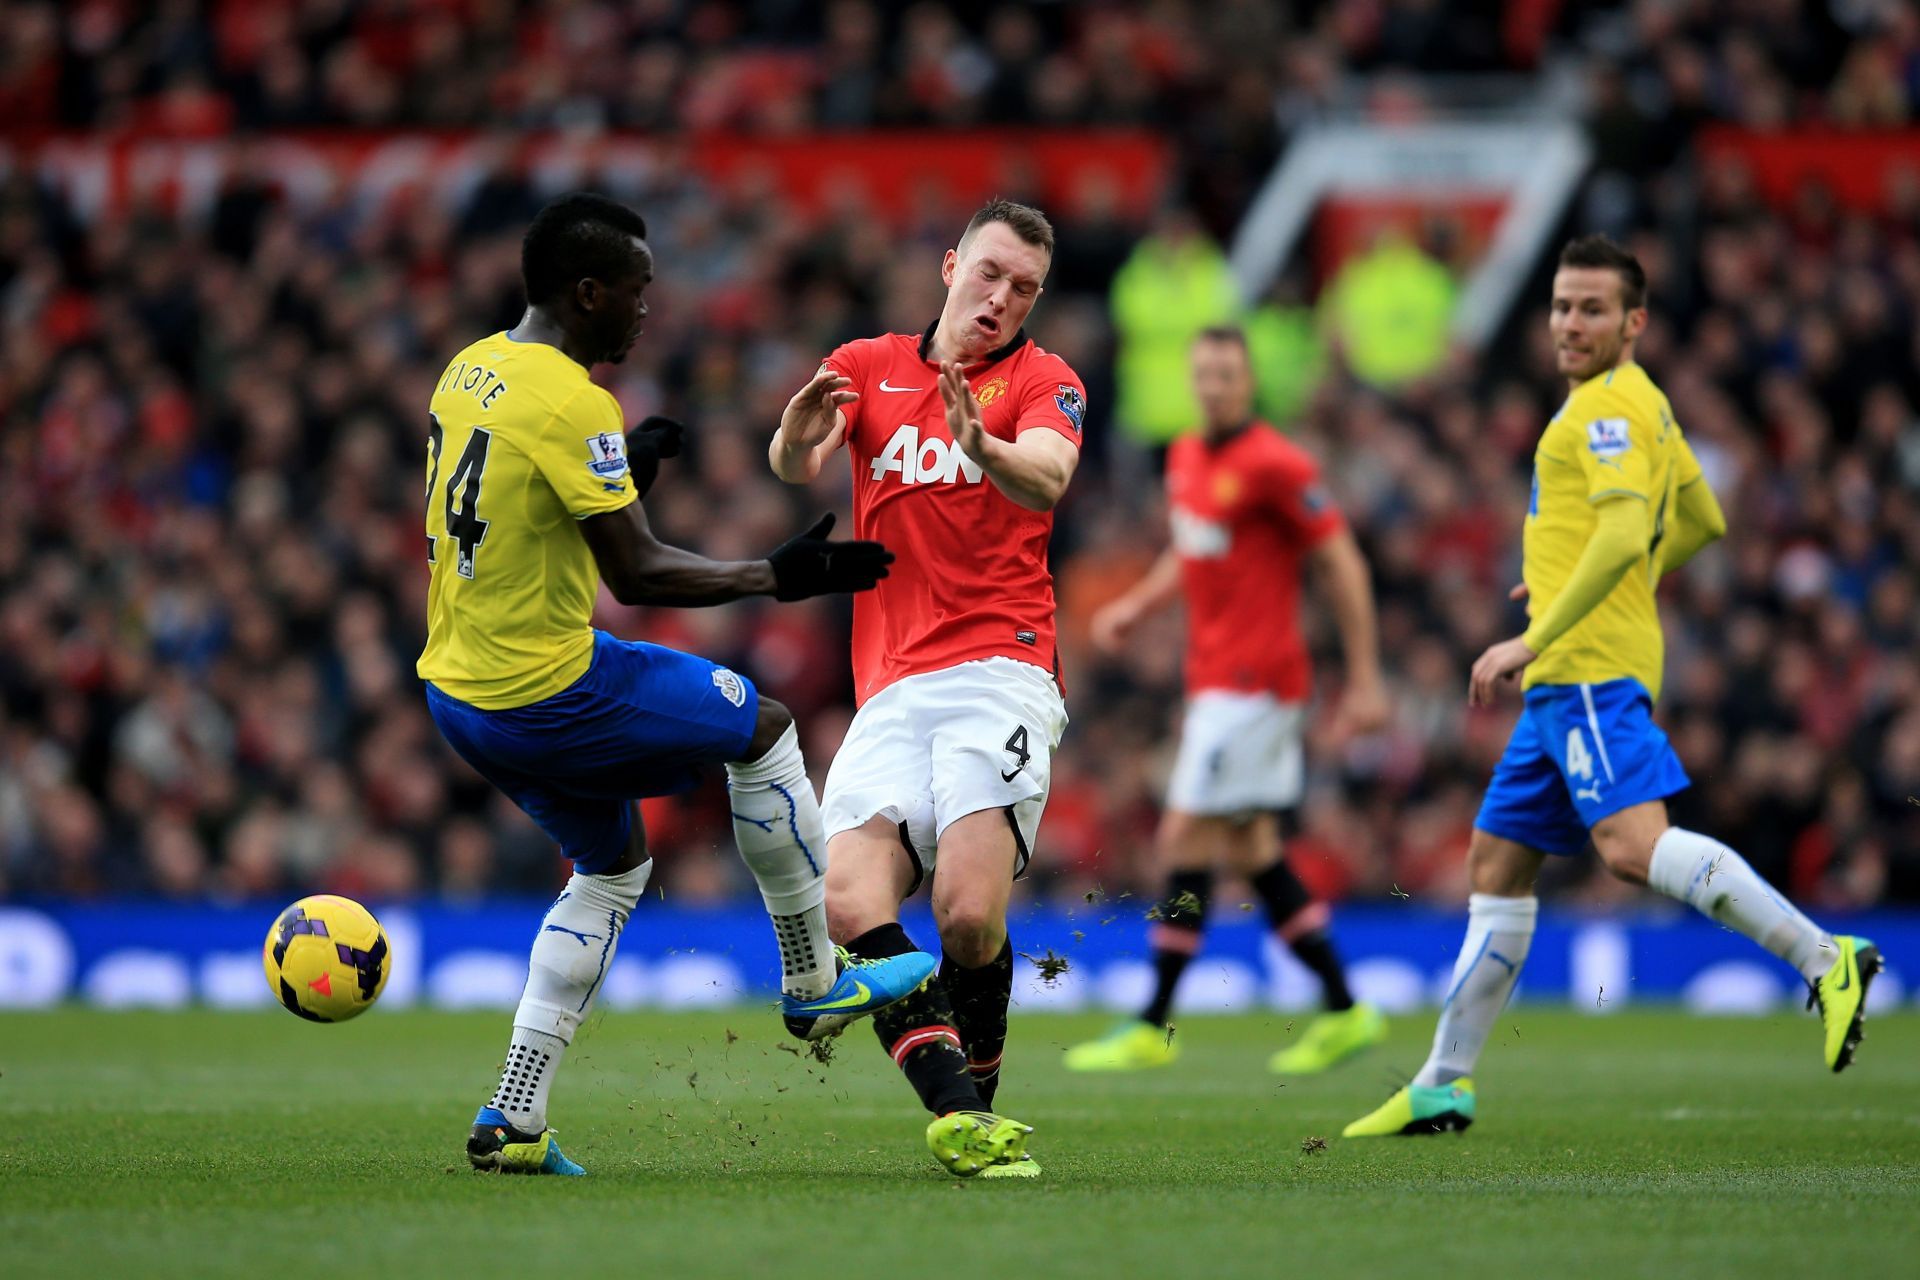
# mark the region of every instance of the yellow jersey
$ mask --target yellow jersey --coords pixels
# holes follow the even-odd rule
[[[419,676],[454,698],[489,711],[523,706],[556,694],[584,675],[591,662],[594,641],[590,621],[599,585],[598,567],[575,521],[625,507],[636,499],[628,472],[622,412],[611,395],[590,381],[586,369],[550,344],[517,341],[500,332],[464,348],[446,368],[432,395],[426,473],[426,533],[431,575],[428,597],[428,640],[416,667]]]
[[[1536,449],[1533,484],[1523,538],[1523,577],[1529,591],[1529,614],[1540,617],[1567,583],[1596,524],[1595,503],[1619,499],[1644,502],[1646,535],[1642,555],[1600,603],[1548,646],[1526,669],[1523,685],[1596,683],[1630,677],[1639,680],[1656,699],[1662,684],[1664,644],[1655,601],[1659,562],[1657,551],[1677,489],[1700,478],[1701,472],[1664,395],[1639,365],[1629,361],[1578,386],[1549,423]]]

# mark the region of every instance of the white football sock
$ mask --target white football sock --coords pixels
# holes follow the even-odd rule
[[[535,1134],[545,1129],[549,1090],[558,1067],[610,964],[620,932],[648,882],[651,860],[630,871],[612,876],[574,874],[545,917],[533,943],[528,979],[514,1019],[514,1030],[499,1084],[489,1105],[499,1108],[515,1128]]]
[[[1538,908],[1537,898],[1472,894],[1470,898],[1469,931],[1454,970],[1450,992],[1441,1012],[1429,1057],[1411,1083],[1422,1086],[1440,1086],[1471,1074],[1497,1019],[1508,1002],[1531,945]]]
[[[1737,852],[1712,837],[1672,826],[1655,842],[1649,872],[1650,887],[1691,905],[1715,921],[1746,936],[1796,968],[1811,983],[1829,969],[1837,955],[1832,938],[1772,888]]]
[[[736,842],[759,887],[773,925],[781,959],[783,992],[803,1000],[825,995],[837,978],[833,948],[827,930],[825,900],[826,843],[818,804],[801,755],[795,728],[791,724],[775,745],[756,761],[727,765],[730,800]]]

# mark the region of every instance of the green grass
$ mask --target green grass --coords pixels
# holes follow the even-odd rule
[[[1854,1070],[1836,1079],[1821,1068],[1811,1019],[1707,1020],[1640,1010],[1605,1018],[1519,1009],[1505,1019],[1480,1073],[1482,1120],[1463,1138],[1340,1142],[1340,1126],[1379,1100],[1423,1056],[1430,1018],[1400,1018],[1391,1045],[1326,1078],[1282,1084],[1262,1070],[1286,1018],[1191,1018],[1178,1027],[1184,1058],[1163,1072],[1116,1078],[1069,1077],[1057,1051],[1103,1025],[1093,1018],[1017,1016],[1003,1106],[1038,1127],[1033,1148],[1046,1172],[1039,1182],[957,1183],[929,1160],[914,1099],[863,1029],[845,1038],[830,1066],[795,1057],[767,1012],[597,1018],[569,1057],[552,1118],[591,1179],[509,1179],[469,1173],[460,1150],[473,1107],[489,1093],[505,1030],[504,1017],[380,1011],[349,1025],[319,1028],[280,1014],[58,1013],[0,1017],[0,1276],[464,1276],[505,1269],[528,1275],[839,1277],[1424,1276],[1914,1275],[1920,1236],[1920,1018],[1878,1018]],[[1330,1150],[1302,1153],[1310,1136],[1333,1138]]]

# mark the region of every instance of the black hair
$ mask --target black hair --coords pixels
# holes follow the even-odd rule
[[[630,270],[634,255],[631,238],[646,238],[646,223],[640,214],[609,197],[589,192],[574,192],[554,199],[537,214],[523,238],[521,257],[522,277],[529,304],[538,305],[556,301],[583,278],[611,281]]]
[[[1603,234],[1590,234],[1570,240],[1559,254],[1558,265],[1562,267],[1612,269],[1619,275],[1624,309],[1629,311],[1646,306],[1647,284],[1645,271],[1635,255]]]

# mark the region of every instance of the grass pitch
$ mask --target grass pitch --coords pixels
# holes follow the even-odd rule
[[[1036,1126],[1037,1182],[958,1183],[934,1166],[920,1139],[925,1116],[863,1027],[844,1037],[829,1065],[795,1055],[771,1013],[602,1016],[582,1032],[557,1090],[553,1121],[590,1179],[514,1179],[470,1173],[461,1148],[473,1108],[489,1094],[506,1032],[506,1017],[378,1010],[351,1024],[317,1027],[280,1014],[62,1012],[0,1017],[0,1276],[10,1277],[623,1275],[808,1277],[1473,1276],[1915,1275],[1920,1236],[1920,1018],[1875,1018],[1857,1064],[1838,1079],[1823,1071],[1811,1019],[1707,1020],[1645,1010],[1598,1017],[1511,1010],[1482,1063],[1480,1122],[1464,1137],[1343,1143],[1339,1128],[1383,1097],[1424,1055],[1431,1017],[1399,1018],[1391,1043],[1325,1078],[1283,1082],[1264,1073],[1264,1057],[1285,1039],[1286,1017],[1190,1018],[1177,1027],[1184,1058],[1163,1071],[1119,1077],[1068,1076],[1058,1050],[1104,1025],[1092,1017],[1016,1016],[1002,1106]]]

